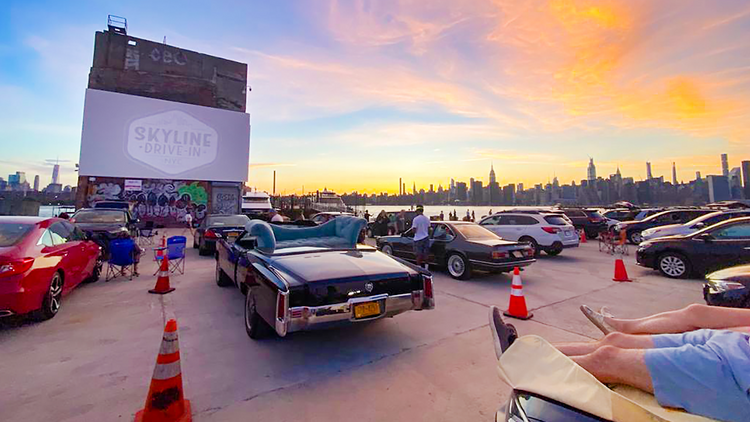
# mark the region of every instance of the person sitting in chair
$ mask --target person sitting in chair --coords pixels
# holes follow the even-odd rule
[[[660,406],[683,409],[691,413],[725,421],[746,421],[750,411],[750,309],[725,308],[694,304],[681,309],[637,319],[616,318],[605,311],[595,312],[585,305],[580,308],[586,317],[606,335],[598,341],[554,344],[556,348],[602,382],[628,385],[654,394]],[[492,307],[492,331],[502,350],[506,350],[518,336],[514,326],[503,322],[498,307]]]
[[[133,244],[132,259],[133,257],[133,276],[139,277],[138,266],[143,250],[138,244],[138,243],[134,241]],[[128,232],[120,232],[118,237],[124,239],[131,237]]]

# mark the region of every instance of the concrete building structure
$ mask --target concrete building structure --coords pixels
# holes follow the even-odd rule
[[[729,175],[728,154],[721,154],[721,157],[722,175],[726,177]]]
[[[34,191],[39,191],[40,183],[40,176],[38,175],[36,175],[34,179],[33,188]]]
[[[646,162],[646,166],[647,170],[646,180],[649,180],[653,178],[652,173],[651,163],[650,162]]]
[[[750,199],[750,160],[746,160],[741,162],[742,175],[743,185],[743,190],[745,199]]]
[[[708,185],[709,202],[715,202],[727,200],[731,199],[731,192],[727,176],[711,175],[705,177]]]
[[[677,185],[678,183],[677,179],[676,164],[674,161],[672,164],[672,183],[673,185]]]
[[[53,165],[51,183],[54,184],[59,184],[59,172],[60,168],[59,164],[55,164]]]
[[[593,161],[593,158],[590,158],[590,161],[588,165],[587,172],[587,179],[588,181],[592,181],[596,180],[597,176],[596,175],[596,168]]]
[[[243,181],[247,180],[249,160],[249,117],[246,113],[247,77],[247,64],[241,63],[130,36],[121,28],[111,28],[106,31],[96,32],[92,67],[89,74],[76,201],[76,207],[87,207],[100,200],[123,200],[131,202],[135,213],[143,221],[153,221],[158,225],[179,226],[189,212],[197,223],[210,213],[239,213]],[[101,120],[112,118],[122,129],[117,136],[108,136]],[[94,109],[97,105],[113,109],[114,118]],[[111,161],[111,171],[102,164]]]

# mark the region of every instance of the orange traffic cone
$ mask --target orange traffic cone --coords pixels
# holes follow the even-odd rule
[[[524,320],[530,319],[533,315],[528,312],[522,288],[522,284],[519,272],[519,268],[515,266],[512,280],[510,301],[508,310],[503,313],[507,316]]]
[[[585,230],[581,229],[580,232],[580,243],[587,243],[586,235],[585,234]]]
[[[157,281],[154,289],[149,290],[149,293],[160,294],[165,294],[173,291],[176,289],[170,287],[169,274],[169,269],[168,258],[165,254],[161,259],[161,264],[160,269],[158,273]]]
[[[622,282],[631,282],[632,280],[628,277],[624,263],[623,258],[617,258],[615,261],[614,276],[613,281]]]
[[[143,409],[136,413],[134,422],[191,422],[192,418],[189,400],[184,399],[181,373],[177,326],[176,320],[170,318],[165,327],[163,338],[145,405]]]
[[[164,253],[166,246],[166,236],[162,234],[161,243],[161,247],[159,248],[155,248],[156,252],[157,259],[160,259],[164,254]]]

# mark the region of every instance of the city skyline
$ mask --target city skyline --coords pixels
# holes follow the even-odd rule
[[[235,2],[231,7],[206,10],[204,4],[186,0],[177,11],[169,4],[151,4],[138,0],[118,6],[116,13],[128,18],[132,35],[248,63],[248,109],[252,119],[251,156],[248,185],[271,192],[273,170],[277,172],[277,193],[294,193],[326,187],[339,191],[395,192],[392,174],[423,186],[453,177],[468,181],[478,169],[494,165],[499,184],[522,183],[529,187],[551,179],[578,180],[588,167],[588,156],[597,157],[597,174],[612,174],[617,170],[636,178],[644,178],[644,160],[652,163],[654,174],[670,179],[671,163],[676,162],[679,175],[715,173],[717,153],[739,158],[750,146],[750,45],[741,41],[750,26],[750,8],[745,1],[729,0],[717,4],[698,1],[644,1],[537,0],[526,2],[475,0],[424,3],[395,0],[375,3],[327,1],[314,5],[294,0],[272,7],[261,2]],[[75,185],[81,130],[83,95],[91,62],[94,31],[104,29],[110,5],[71,6],[45,1],[43,16],[37,12],[40,4],[9,0],[0,17],[0,56],[5,64],[0,71],[0,123],[5,128],[0,173],[48,174],[50,153],[60,156],[60,183]],[[247,26],[247,15],[265,24]]]

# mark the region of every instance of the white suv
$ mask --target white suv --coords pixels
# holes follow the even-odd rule
[[[533,211],[504,211],[485,218],[478,223],[504,239],[530,243],[537,255],[543,250],[549,255],[559,255],[564,248],[579,247],[579,236],[570,220],[560,213],[553,213]]]

